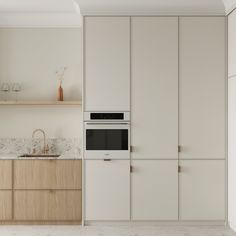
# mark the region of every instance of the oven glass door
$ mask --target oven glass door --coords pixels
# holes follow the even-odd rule
[[[86,129],[86,150],[129,150],[129,146],[128,129],[95,129],[89,128],[91,129]]]
[[[106,123],[102,122],[98,123],[90,122],[86,122],[84,128],[85,128],[84,137],[85,142],[84,143],[84,155],[85,159],[126,159],[130,158],[130,122],[118,123]]]

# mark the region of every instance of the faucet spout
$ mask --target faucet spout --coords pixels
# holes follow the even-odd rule
[[[35,129],[32,134],[32,139],[34,139],[34,137],[37,132],[41,132],[43,136],[43,140],[44,144],[43,148],[43,152],[45,155],[48,151],[48,145],[46,143],[46,135],[44,131],[45,130],[39,129]]]

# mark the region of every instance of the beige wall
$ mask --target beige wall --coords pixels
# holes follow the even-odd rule
[[[57,95],[58,81],[55,72],[60,66],[68,66],[63,84],[65,100],[81,100],[82,96],[82,29],[76,28],[1,28],[0,31],[0,87],[3,82],[7,82],[11,83],[18,82],[22,84],[22,90],[19,94],[19,100],[55,100]],[[0,106],[0,137],[30,137],[34,128],[43,128],[47,132],[49,137],[76,137],[81,133],[82,121],[81,107],[76,106],[72,107],[31,107],[6,107]],[[8,96],[9,100],[15,100],[15,95],[12,91]],[[0,92],[0,100],[4,99],[3,92]]]
[[[236,163],[236,147],[235,143],[236,137],[236,92],[235,94],[236,88],[236,66],[235,68],[236,62],[236,10],[229,15],[228,20],[228,74],[229,78],[228,83],[228,204],[229,222],[231,226],[235,231],[236,229],[236,173],[235,169]]]

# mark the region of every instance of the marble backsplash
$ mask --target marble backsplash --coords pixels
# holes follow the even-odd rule
[[[0,154],[27,154],[32,153],[33,149],[35,149],[36,153],[41,153],[41,152],[43,148],[43,139],[34,139],[28,138],[30,139],[20,138],[0,138]],[[48,145],[50,154],[71,155],[73,155],[80,156],[81,152],[81,140],[77,138],[49,138],[45,141]]]

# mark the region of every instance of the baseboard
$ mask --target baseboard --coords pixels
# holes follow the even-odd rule
[[[29,221],[20,221],[10,220],[6,220],[4,221],[0,221],[0,225],[83,225],[81,224],[82,222],[80,221],[33,221],[35,220]]]
[[[236,225],[231,222],[229,222],[229,226],[235,233],[236,231]]]
[[[227,222],[223,221],[85,221],[84,224],[86,226],[225,226]]]

